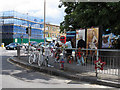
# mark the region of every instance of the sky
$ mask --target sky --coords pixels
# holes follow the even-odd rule
[[[37,17],[42,18],[44,18],[44,0],[0,0],[0,5],[1,3],[0,8],[0,12],[3,11],[7,11],[12,10],[25,14],[29,13],[28,14],[28,15]],[[59,8],[58,9],[58,5],[62,2],[58,2],[61,0],[46,0],[46,22],[47,22],[51,24],[60,25],[60,21],[61,23],[64,19],[65,14],[64,11],[65,7]]]

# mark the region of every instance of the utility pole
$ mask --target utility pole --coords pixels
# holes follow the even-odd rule
[[[44,47],[45,45],[45,20],[46,8],[46,0],[44,0]]]
[[[29,23],[28,32],[28,39],[29,43],[28,48],[28,54],[30,50],[30,41],[31,31],[31,27]]]
[[[26,28],[27,32],[26,32],[28,35],[28,55],[30,51],[30,41],[31,31],[31,27],[29,23],[28,22],[28,21],[27,22],[27,26],[29,27]],[[28,20],[28,12],[27,14],[27,20]]]

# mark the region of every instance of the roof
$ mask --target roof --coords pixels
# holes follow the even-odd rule
[[[47,25],[50,26],[60,27],[61,26],[50,24],[46,24],[47,27]]]

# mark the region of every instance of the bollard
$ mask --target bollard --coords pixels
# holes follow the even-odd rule
[[[63,57],[60,62],[60,69],[63,70],[64,70],[64,62],[65,64]]]
[[[20,46],[18,44],[17,49],[17,56],[20,60]]]
[[[4,43],[3,44],[2,42],[1,47],[4,47]]]

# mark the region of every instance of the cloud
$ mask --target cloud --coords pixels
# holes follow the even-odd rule
[[[44,17],[44,0],[0,0],[1,4],[0,7],[0,11],[4,11],[13,10],[26,14],[28,13],[29,15],[42,18]],[[46,0],[46,21],[54,24],[58,24],[62,21],[63,21],[65,13],[64,12],[64,8],[58,8],[59,3],[60,4],[59,0]]]

